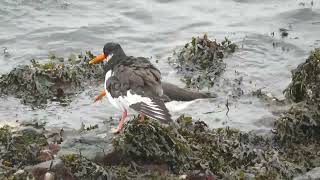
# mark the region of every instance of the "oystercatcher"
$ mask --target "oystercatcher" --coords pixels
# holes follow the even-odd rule
[[[97,100],[101,99],[103,96],[107,96],[108,100],[113,106],[122,111],[122,115],[117,128],[112,128],[112,133],[118,133],[123,127],[124,122],[127,116],[127,109],[130,108],[140,113],[140,121],[143,121],[145,115],[153,119],[167,123],[172,121],[171,116],[163,101],[159,98],[163,95],[163,91],[161,81],[161,73],[149,60],[143,57],[134,57],[126,55],[120,45],[121,44],[110,42],[112,43],[106,43],[103,49],[103,53],[90,61],[89,64],[95,64],[105,59],[107,60],[107,72],[105,76],[104,89],[96,99]]]

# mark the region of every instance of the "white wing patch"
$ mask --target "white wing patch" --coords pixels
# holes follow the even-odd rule
[[[126,96],[120,96],[117,98],[121,103],[123,107],[124,105],[127,109],[130,105],[142,102],[148,105],[149,106],[156,108],[156,107],[155,103],[154,105],[151,99],[147,97],[143,97],[140,95],[136,94],[132,94],[130,90],[128,90]]]
[[[181,111],[185,109],[194,103],[198,102],[200,100],[198,99],[196,100],[190,101],[184,102],[186,101],[172,101],[165,103],[166,106],[169,111],[173,112],[177,112]]]
[[[139,104],[140,107],[138,109],[134,109],[147,115],[152,118],[154,118],[163,121],[168,122],[168,120],[171,120],[171,116],[162,101],[160,102],[154,99],[154,100],[148,97],[144,97],[140,95],[136,94],[132,94],[130,89],[127,91],[126,95],[117,97],[118,98],[113,98],[109,92],[107,91],[106,86],[108,79],[113,76],[113,72],[111,70],[106,73],[104,86],[105,88],[106,94],[109,101],[113,106],[122,111],[124,111],[128,109],[131,105]]]

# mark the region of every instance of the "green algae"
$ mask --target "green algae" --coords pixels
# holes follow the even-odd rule
[[[32,59],[30,65],[25,65],[16,67],[10,72],[1,76],[0,79],[0,93],[8,95],[12,95],[18,98],[21,98],[23,103],[38,106],[44,105],[49,101],[59,101],[65,103],[69,101],[75,95],[83,91],[85,87],[86,87],[92,83],[102,81],[99,79],[105,75],[105,64],[101,63],[94,66],[88,64],[88,62],[93,56],[91,52],[88,51],[83,54],[78,55],[72,54],[69,56],[68,61],[51,53],[49,55],[49,60],[45,63]]]
[[[316,103],[320,103],[320,90],[319,92],[320,86],[320,49],[314,49],[316,50],[312,51],[308,59],[303,63],[299,65],[296,69],[292,71],[292,81],[289,85],[284,92],[287,98],[290,99],[295,102],[307,101],[311,101]]]
[[[226,37],[220,44],[215,40],[209,40],[207,33],[202,37],[192,37],[191,42],[186,43],[184,47],[177,52],[175,52],[173,58],[169,61],[183,76],[182,80],[186,83],[186,86],[194,88],[201,89],[205,87],[213,87],[215,79],[219,77],[224,71],[226,66],[222,59],[228,55],[235,52],[237,45],[233,43]]]

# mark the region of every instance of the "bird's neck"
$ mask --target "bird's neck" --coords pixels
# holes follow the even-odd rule
[[[120,59],[126,58],[126,54],[124,52],[122,48],[118,49],[113,55],[113,59],[114,58],[118,60],[122,60]]]
[[[123,50],[121,49],[120,49],[115,52],[114,53],[111,60],[107,63],[107,67],[109,67],[106,69],[109,69],[113,71],[114,68],[124,60],[127,58],[127,57]]]

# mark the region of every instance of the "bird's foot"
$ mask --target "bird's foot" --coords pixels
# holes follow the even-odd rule
[[[111,133],[116,134],[118,134],[121,130],[121,128],[117,128],[119,127],[115,128],[111,128]]]
[[[127,112],[126,109],[123,113],[122,111],[122,116],[121,116],[119,124],[118,124],[117,128],[112,128],[111,131],[113,134],[117,134],[118,133],[122,130],[124,123],[125,120],[127,116]]]
[[[140,116],[138,120],[139,123],[143,123],[145,119],[145,115],[141,113],[138,115]]]

